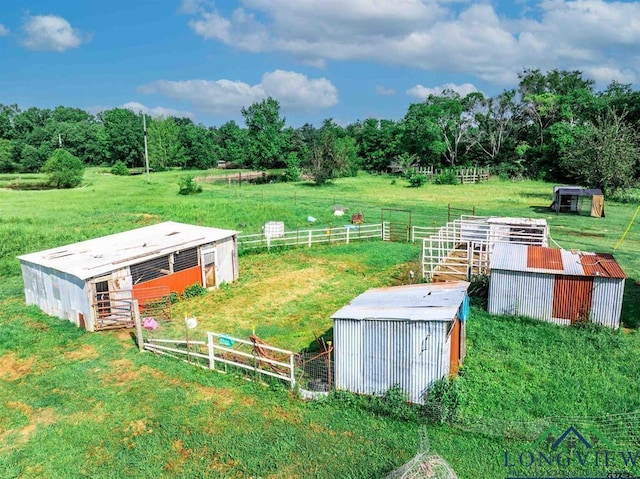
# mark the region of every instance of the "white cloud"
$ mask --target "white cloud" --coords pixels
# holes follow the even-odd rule
[[[213,81],[200,79],[180,81],[158,80],[139,87],[138,91],[145,94],[153,94],[157,93],[172,98],[188,102],[196,109],[213,114],[238,113],[242,107],[247,107],[256,102],[270,96],[278,100],[283,110],[295,112],[316,110],[333,106],[338,102],[337,90],[333,84],[325,78],[311,79],[300,73],[290,71],[276,70],[271,72],[264,73],[260,84],[250,85],[244,82],[222,79]]]
[[[149,107],[138,102],[128,102],[121,106],[121,108],[129,109],[135,113],[145,113],[153,117],[168,117],[170,116],[180,118],[188,118],[192,119],[196,116],[192,112],[173,109],[160,106],[153,107]]]
[[[490,2],[456,2],[442,0],[240,0],[241,7],[224,16],[212,3],[199,0],[183,0],[183,11],[192,16],[189,23],[194,32],[202,37],[252,52],[280,51],[288,53],[306,64],[323,66],[329,61],[361,60],[415,67],[430,71],[471,74],[485,81],[505,85],[517,82],[516,73],[527,67],[595,71],[604,64],[614,72],[623,72],[622,77],[639,77],[640,65],[636,52],[640,46],[640,2],[597,0],[543,0],[525,3],[520,9],[524,16],[510,18],[503,14],[498,15]]]
[[[438,96],[442,95],[444,91],[449,90],[456,92],[462,97],[464,97],[470,93],[479,91],[473,84],[467,83],[459,85],[448,83],[444,85],[428,88],[420,84],[406,91],[407,95],[418,98],[425,101],[430,95]]]
[[[395,89],[385,87],[380,85],[376,85],[375,90],[376,94],[383,96],[388,96],[395,95],[396,93]]]
[[[53,15],[38,15],[34,16],[29,16],[22,28],[25,35],[22,43],[28,48],[34,50],[53,51],[62,52],[71,48],[77,48],[83,43],[89,40],[89,37],[72,27],[68,21],[61,17]]]
[[[2,24],[0,24],[0,37],[9,35],[9,30]]]

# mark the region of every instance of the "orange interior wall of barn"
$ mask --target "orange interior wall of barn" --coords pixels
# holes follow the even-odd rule
[[[456,318],[451,334],[450,364],[450,369],[449,373],[451,377],[457,375],[462,358],[461,340],[465,340],[461,336],[461,324],[460,319]]]
[[[133,298],[139,300],[143,299],[141,294],[136,295],[136,292],[147,288],[168,287],[170,292],[175,292],[182,294],[187,287],[192,285],[195,283],[202,285],[202,271],[200,266],[196,266],[191,268],[152,280],[134,285],[133,290]]]

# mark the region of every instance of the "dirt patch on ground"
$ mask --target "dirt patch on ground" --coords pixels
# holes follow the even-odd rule
[[[189,459],[192,454],[192,450],[185,448],[183,442],[180,440],[174,440],[172,444],[173,454],[174,457],[172,458],[166,463],[165,468],[168,471],[176,473],[183,468],[185,462]]]
[[[15,353],[11,352],[10,353],[0,356],[0,380],[11,381],[17,380],[27,375],[32,371],[32,367],[35,361],[30,358],[21,359],[16,357]]]
[[[283,421],[290,423],[301,423],[301,416],[300,411],[292,409],[288,410],[283,407],[279,406],[275,406],[268,409],[264,411],[265,418],[271,419],[275,419]]]
[[[65,359],[71,360],[94,359],[98,357],[98,352],[91,346],[86,344],[81,346],[77,349],[73,351],[68,352],[63,355]]]
[[[130,360],[124,359],[110,361],[108,373],[104,380],[107,385],[124,386],[139,378],[140,369],[136,368]]]
[[[143,434],[149,434],[153,432],[153,429],[149,428],[144,418],[139,420],[133,421],[130,422],[125,431],[129,433],[133,434],[133,436],[139,436]]]
[[[156,215],[144,213],[140,213],[138,214],[134,214],[135,219],[136,223],[146,225],[153,224],[157,223],[161,221],[160,215]]]
[[[6,405],[12,409],[17,409],[27,416],[28,420],[28,424],[20,428],[9,429],[0,435],[0,452],[18,447],[24,444],[32,433],[40,426],[47,426],[56,422],[57,419],[53,408],[44,408],[36,409],[24,403],[18,402],[11,402]]]

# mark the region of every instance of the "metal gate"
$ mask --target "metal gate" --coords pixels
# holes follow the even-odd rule
[[[412,225],[411,211],[407,210],[387,208],[382,208],[383,240],[387,241],[406,242],[410,242]]]

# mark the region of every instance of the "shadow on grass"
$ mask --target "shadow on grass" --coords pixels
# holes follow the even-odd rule
[[[548,214],[552,212],[552,210],[547,206],[529,206],[530,209],[536,213],[541,214]]]
[[[625,283],[621,321],[624,327],[636,329],[640,327],[640,282],[632,278],[626,278]]]

